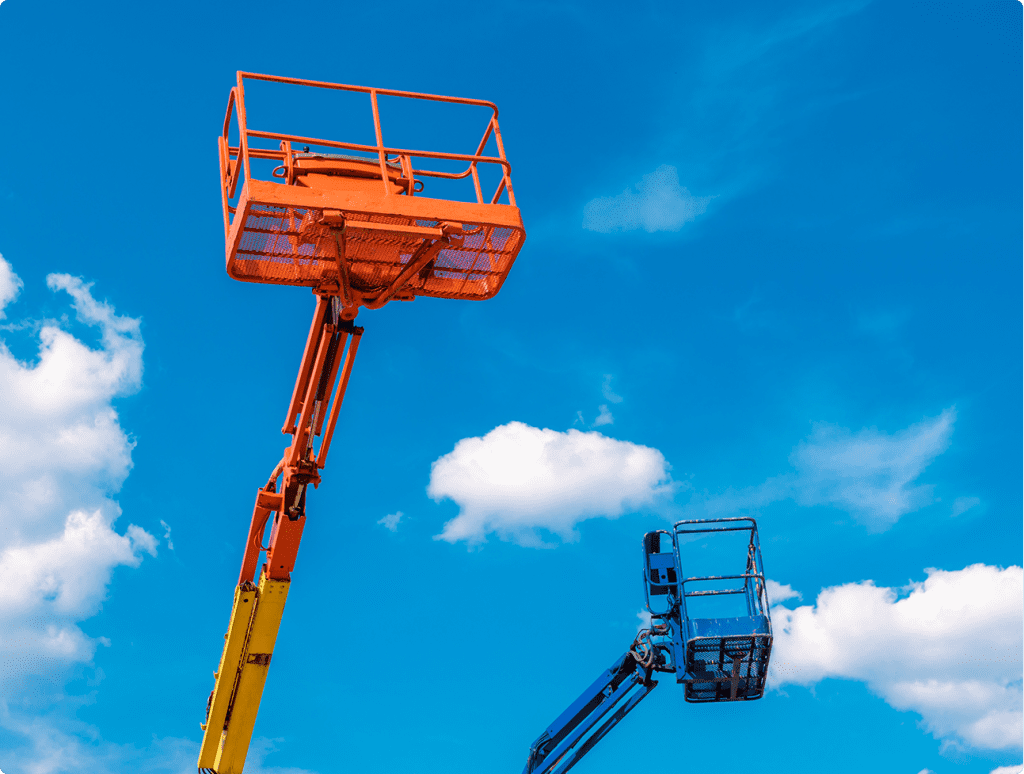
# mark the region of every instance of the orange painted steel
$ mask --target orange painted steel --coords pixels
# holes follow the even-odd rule
[[[237,585],[246,604],[264,552],[259,581],[290,582],[304,527],[307,489],[319,485],[363,331],[352,322],[361,307],[377,310],[393,300],[411,300],[417,296],[470,299],[488,299],[499,291],[525,238],[497,119],[497,106],[486,101],[241,73],[231,93],[218,146],[228,274],[243,281],[311,287],[318,299],[282,431],[293,438],[267,483],[258,490]],[[375,146],[250,129],[246,118],[244,81],[248,79],[369,94],[376,141]],[[387,147],[383,141],[378,95],[488,108],[491,113],[479,144],[467,154]],[[243,671],[253,664],[269,667],[270,653],[248,654],[244,645],[239,665],[221,663],[211,703],[224,728],[206,727],[199,761],[200,771],[241,772],[262,687],[248,691],[245,728],[229,730]],[[428,178],[469,181],[470,202],[424,197]],[[481,164],[498,166],[502,177],[490,199],[484,197],[478,168]],[[413,159],[466,162],[463,172],[414,168]],[[266,180],[252,177],[251,159],[281,162]],[[313,145],[374,155],[356,156],[307,151]],[[233,118],[237,122],[238,146],[228,143]],[[251,141],[279,141],[278,148],[252,147]],[[217,698],[222,679],[235,682],[224,686],[230,701]],[[482,155],[493,136],[498,156]],[[261,543],[269,525],[269,544]]]
[[[416,296],[486,300],[500,289],[525,238],[498,123],[498,107],[487,101],[241,73],[231,92],[219,143],[227,270],[232,277],[244,281],[307,286],[342,297],[345,319],[352,319],[360,305],[375,309],[393,299],[409,300]],[[245,80],[255,80],[369,94],[376,144],[371,145],[249,128],[245,104]],[[480,142],[463,154],[385,146],[377,97],[381,96],[483,107],[491,111]],[[424,195],[428,179],[471,180],[470,201],[431,198]],[[492,165],[501,171],[500,183],[488,199],[480,186],[479,165]],[[413,160],[465,162],[461,173],[414,167]],[[251,159],[272,160],[281,163],[266,180],[253,178]],[[308,150],[310,146],[369,154],[360,156]],[[253,141],[277,141],[278,148],[253,147]],[[492,136],[498,155],[483,155]],[[231,127],[237,126],[239,145],[230,145]]]

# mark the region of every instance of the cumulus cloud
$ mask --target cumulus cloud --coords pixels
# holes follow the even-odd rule
[[[771,579],[766,579],[766,589],[769,600],[771,604],[776,604],[791,599],[802,599],[802,595],[793,589],[788,585],[781,584]]]
[[[10,265],[0,255],[0,319],[5,318],[4,308],[17,298],[23,285],[22,281],[13,271]]]
[[[109,305],[93,300],[88,285],[68,275],[51,275],[46,279],[51,289],[69,293],[79,321],[99,329],[102,345],[94,350],[55,323],[45,323],[40,327],[37,357],[33,364],[20,363],[0,341],[0,388],[6,398],[0,405],[0,516],[18,513],[18,519],[7,518],[8,529],[0,546],[43,540],[62,530],[64,521],[74,509],[101,509],[108,520],[116,517],[116,507],[109,495],[119,490],[131,467],[131,451],[134,445],[120,426],[112,399],[137,392],[141,383],[143,346],[137,319],[117,316]]]
[[[1002,766],[991,771],[990,774],[1024,774],[1024,764],[1016,764],[1018,765]]]
[[[55,322],[11,327],[36,332],[38,349],[32,362],[20,362],[0,340],[0,482],[0,632],[0,704],[25,696],[26,685],[40,678],[60,685],[76,664],[89,662],[103,638],[88,637],[77,624],[98,612],[113,571],[118,566],[137,566],[145,554],[156,555],[156,538],[134,524],[120,532],[113,528],[121,510],[113,498],[131,469],[133,442],[121,427],[112,399],[136,392],[141,384],[143,345],[137,319],[117,315],[112,307],[93,298],[89,285],[70,275],[50,274],[47,286],[70,296],[78,321],[99,331],[99,345],[91,348]],[[8,263],[0,256],[0,305],[10,302],[22,285]],[[0,722],[13,730],[16,724],[9,716]]]
[[[595,198],[584,206],[583,228],[602,233],[642,230],[649,232],[664,231],[677,231],[684,225],[705,212],[712,197],[697,197],[680,184],[678,172],[674,166],[662,165],[653,172],[645,175],[632,189],[628,188],[616,196]]]
[[[927,579],[903,589],[879,587],[867,581],[822,589],[815,604],[791,609],[778,606],[771,608],[775,638],[769,683],[776,688],[788,683],[810,685],[828,677],[863,681],[894,708],[919,713],[928,732],[952,744],[964,744],[987,749],[1013,749],[1022,747],[1022,644],[1024,573],[1020,567],[999,568],[977,563],[960,571],[926,570]]]
[[[119,565],[138,566],[143,552],[156,555],[156,542],[152,535],[134,525],[129,526],[124,536],[114,532],[100,510],[90,512],[76,511],[67,516],[62,534],[45,541],[7,547],[0,555],[0,620],[7,624],[0,657],[17,661],[16,673],[46,671],[46,665],[62,661],[74,662],[91,660],[97,641],[86,636],[74,623],[94,613],[105,593],[112,569]]]
[[[404,514],[400,510],[395,513],[386,515],[375,523],[383,526],[391,532],[396,532],[399,524]]]
[[[577,539],[576,524],[591,517],[617,518],[625,513],[653,507],[674,490],[666,460],[657,449],[613,439],[596,432],[582,432],[572,429],[565,432],[535,428],[518,421],[495,428],[484,436],[460,440],[452,451],[433,462],[427,494],[436,501],[451,499],[461,508],[457,517],[446,523],[442,533],[435,538],[451,542],[464,541],[471,545],[484,542],[489,533],[524,546],[549,547],[537,530],[545,530],[568,542]]]
[[[914,483],[930,462],[948,448],[956,416],[955,408],[950,407],[936,417],[923,420],[891,435],[869,427],[853,433],[849,429],[826,423],[815,423],[810,436],[798,444],[789,457],[794,472],[770,478],[759,486],[738,490],[729,490],[722,495],[694,497],[688,508],[715,516],[763,507],[773,502],[790,499],[802,506],[826,505],[845,510],[873,530],[886,530],[902,516],[932,502],[932,486]]]

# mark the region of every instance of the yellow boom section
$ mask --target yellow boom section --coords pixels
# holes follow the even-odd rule
[[[208,769],[220,774],[242,774],[243,768],[286,600],[290,582],[271,580],[262,575],[258,589],[250,583],[240,585],[236,590],[231,619],[209,709],[198,765],[200,769]]]

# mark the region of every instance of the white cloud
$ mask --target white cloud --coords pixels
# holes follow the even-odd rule
[[[615,393],[611,388],[611,384],[613,377],[611,374],[606,374],[603,379],[602,388],[602,393],[605,399],[611,403],[617,404],[623,401],[623,397]]]
[[[599,406],[599,414],[593,423],[593,427],[596,427],[613,424],[614,422],[614,417],[606,405],[603,404]]]
[[[95,614],[104,600],[112,572],[118,566],[138,566],[144,554],[156,554],[156,539],[137,525],[128,525],[122,534],[113,528],[121,509],[113,498],[131,469],[133,442],[120,426],[112,399],[136,392],[141,384],[143,347],[137,319],[118,316],[110,305],[96,301],[80,278],[54,274],[46,278],[49,288],[69,294],[79,322],[99,330],[99,346],[92,348],[54,322],[11,326],[10,330],[37,331],[38,351],[32,362],[20,362],[0,340],[0,482],[0,632],[0,706],[45,708],[54,694],[27,689],[41,679],[59,688],[77,665],[90,662],[98,645],[110,643],[104,637],[88,637],[77,624]],[[5,712],[0,725],[18,734],[36,733],[41,743],[59,733],[42,721],[29,723]],[[0,306],[10,301],[22,285],[8,263],[0,256]],[[48,760],[63,760],[57,747],[36,757],[30,770],[50,771]]]
[[[170,526],[165,521],[161,519],[160,522],[165,531],[164,538],[167,542],[167,546],[169,550],[174,550],[173,542],[171,540],[171,536],[172,530]]]
[[[643,176],[640,182],[635,185],[635,191],[628,188],[616,196],[595,198],[584,206],[583,228],[602,233],[643,229],[648,232],[663,231],[677,231],[684,225],[705,212],[712,197],[697,197],[680,184],[678,172],[674,166],[662,165],[653,172]]]
[[[94,614],[102,600],[113,568],[119,565],[139,566],[142,551],[155,555],[155,538],[132,524],[123,536],[113,531],[101,511],[90,512],[75,511],[66,518],[63,534],[42,542],[7,547],[0,555],[0,620],[5,623],[6,635],[0,649],[0,658],[16,660],[21,670],[46,671],[44,665],[54,661],[79,662],[91,660],[97,642],[87,637],[74,623]]]
[[[4,308],[10,303],[17,298],[23,285],[22,281],[13,271],[10,265],[0,255],[0,319],[5,318]]]
[[[281,738],[269,739],[264,737],[260,737],[253,740],[246,759],[245,774],[314,774],[310,771],[296,767],[289,767],[265,766],[265,759],[269,754],[278,750],[277,744],[285,740]]]
[[[931,502],[931,487],[910,485],[933,459],[948,448],[956,415],[955,409],[950,408],[937,417],[916,424],[891,436],[872,428],[862,430],[855,435],[845,428],[822,423],[815,426],[810,438],[800,444],[789,459],[797,470],[800,482],[796,497],[801,505],[828,504],[840,507],[866,519],[892,524],[901,516]]]
[[[991,771],[990,774],[1024,774],[1024,764],[1015,764],[1017,765],[1003,766],[999,767]]]
[[[60,729],[48,717],[20,718],[4,713],[0,710],[0,724],[16,732],[26,742],[22,747],[4,751],[4,765],[12,765],[11,771],[22,771],[28,774],[65,774],[69,772],[87,772],[91,774],[195,774],[200,744],[196,740],[172,737],[160,738],[155,736],[150,744],[142,748],[129,744],[118,744],[100,739],[99,728],[74,720],[64,720]],[[315,774],[308,770],[295,767],[267,766],[265,762],[270,753],[277,751],[277,743],[283,740],[257,737],[252,740],[246,760],[245,774]]]
[[[979,497],[957,497],[954,501],[951,513],[951,516],[957,516],[979,505],[981,501]]]
[[[638,632],[645,629],[649,629],[651,625],[652,615],[648,610],[644,609],[637,612],[637,618],[639,621],[637,628]]]
[[[863,681],[894,708],[920,713],[926,728],[938,738],[988,749],[1020,748],[1022,737],[1022,644],[1024,573],[1020,567],[998,568],[977,563],[960,571],[926,570],[928,578],[905,589],[877,587],[870,580],[823,589],[814,605],[791,609],[775,606],[771,611],[775,635],[770,680],[775,688],[788,683],[809,685],[829,677]]]
[[[376,522],[378,524],[382,525],[391,532],[397,532],[398,525],[403,517],[403,512],[397,511],[396,513],[387,515]]]
[[[789,459],[796,472],[770,478],[759,486],[740,490],[729,490],[723,495],[695,497],[688,508],[716,516],[738,511],[756,509],[781,500],[792,499],[802,506],[828,505],[844,510],[874,530],[886,530],[902,516],[932,502],[932,486],[913,484],[930,462],[948,448],[956,416],[955,408],[949,408],[936,417],[924,420],[891,435],[874,428],[863,429],[858,432],[827,423],[816,423],[810,436],[795,447]]]
[[[590,427],[593,428],[614,424],[614,417],[607,404],[602,404],[598,407],[599,413]],[[607,374],[603,376],[602,387],[602,393],[605,399],[610,403],[617,404],[622,402],[623,398],[612,391],[611,387],[612,375]],[[582,411],[577,411],[577,419],[574,425],[578,423],[586,428],[586,423]]]
[[[777,604],[790,599],[802,599],[802,595],[793,589],[788,585],[784,585],[770,579],[766,579],[766,590],[770,604]]]
[[[88,772],[92,774],[120,774],[127,771],[139,774],[195,774],[199,744],[193,740],[177,738],[155,738],[145,749],[128,744],[118,744],[101,740],[98,728],[73,719],[63,719],[59,725],[55,724],[52,716],[39,716],[27,718],[3,712],[0,715],[0,725],[16,734],[24,742],[22,746],[3,750],[4,765],[12,765],[10,771],[22,771],[28,774],[65,774],[69,772]]]
[[[433,500],[451,499],[461,508],[458,516],[445,524],[443,532],[435,538],[453,542],[482,543],[490,533],[524,546],[548,547],[536,530],[546,530],[569,542],[577,539],[576,524],[591,517],[616,518],[625,513],[655,506],[675,489],[669,473],[669,466],[659,450],[610,438],[598,433],[571,429],[566,432],[535,428],[518,421],[495,428],[484,436],[460,440],[452,451],[433,462],[427,493]]]
[[[81,280],[64,275],[49,275],[48,286],[70,293],[79,321],[100,328],[101,346],[94,350],[54,323],[44,323],[39,331],[38,357],[34,364],[20,363],[0,341],[0,388],[5,398],[0,407],[0,517],[17,512],[18,518],[6,518],[9,528],[0,541],[0,547],[47,538],[62,530],[67,515],[77,509],[102,509],[107,519],[116,518],[116,506],[108,495],[119,490],[131,467],[131,451],[134,445],[121,428],[111,399],[136,392],[141,384],[143,346],[137,319],[116,316],[110,306],[96,302]]]

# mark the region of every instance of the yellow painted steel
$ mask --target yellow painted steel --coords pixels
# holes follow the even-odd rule
[[[253,611],[256,605],[257,591],[252,583],[236,586],[231,617],[219,666],[216,675],[214,691],[211,697],[206,723],[202,725],[204,735],[198,762],[199,769],[214,767],[220,742],[221,735],[231,703],[239,665],[244,651]]]
[[[276,581],[261,575],[255,611],[252,615],[244,650],[237,664],[236,677],[226,718],[211,768],[218,774],[242,774],[271,658],[290,585],[290,581]],[[208,724],[207,737],[216,729]],[[207,741],[204,737],[204,752]]]

